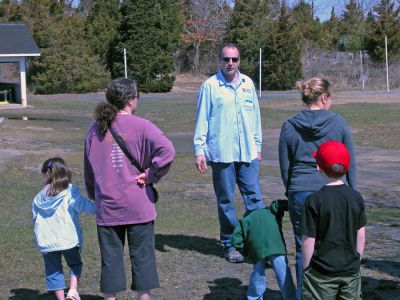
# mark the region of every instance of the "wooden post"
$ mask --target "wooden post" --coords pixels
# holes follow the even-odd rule
[[[26,74],[25,59],[23,56],[19,61],[20,80],[20,84],[21,94],[20,92],[21,98],[21,105],[23,106],[27,106],[26,84]]]

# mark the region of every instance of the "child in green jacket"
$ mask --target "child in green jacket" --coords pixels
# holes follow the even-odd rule
[[[271,207],[256,210],[246,213],[243,218],[239,220],[238,224],[235,229],[231,240],[232,244],[242,255],[247,257],[254,263],[254,267],[250,276],[247,297],[248,300],[262,299],[267,287],[265,272],[266,263],[267,259],[275,272],[278,284],[284,299],[295,299],[295,289],[290,269],[287,263],[286,250],[285,244],[281,228],[281,222],[283,215],[283,211],[287,209],[287,200],[278,200],[272,202]]]

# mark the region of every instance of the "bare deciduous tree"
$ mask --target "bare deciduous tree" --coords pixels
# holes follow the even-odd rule
[[[183,41],[192,45],[194,49],[193,62],[193,69],[195,72],[199,72],[201,46],[206,42],[210,42],[215,45],[221,42],[224,36],[227,22],[230,14],[230,10],[225,1],[219,0],[189,0],[186,9],[184,26],[184,30],[182,36]]]

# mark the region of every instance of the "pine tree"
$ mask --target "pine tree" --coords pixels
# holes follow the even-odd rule
[[[2,0],[4,1],[0,1],[0,22],[8,22],[10,14],[10,10],[13,8],[13,4],[12,1],[8,0]]]
[[[313,14],[313,6],[303,1],[300,1],[292,10],[291,12],[294,28],[299,31],[299,35],[302,39],[306,41],[310,41],[321,47],[325,47],[326,45],[324,37],[322,25],[319,21],[314,19]]]
[[[346,4],[346,8],[340,21],[340,30],[341,36],[339,44],[342,49],[351,52],[357,52],[365,48],[365,29],[366,31],[362,7],[357,4],[356,0],[350,0],[348,4]]]
[[[378,5],[375,6],[374,11],[376,17],[374,19],[372,13],[368,18],[371,30],[371,33],[368,37],[367,50],[372,59],[377,61],[381,61],[385,59],[385,50],[384,37],[386,34],[388,41],[388,54],[390,57],[399,56],[400,44],[400,17],[399,19],[400,11],[400,6],[396,7],[394,1],[388,0],[381,0]]]
[[[48,48],[43,48],[41,57],[33,66],[31,73],[32,87],[35,92],[47,94],[52,93],[79,93],[103,90],[109,80],[109,74],[101,67],[97,58],[91,51],[89,47],[85,41],[82,24],[76,16],[64,17],[61,24],[60,32],[52,39]]]
[[[100,60],[103,66],[107,66],[107,56],[110,46],[110,45],[117,33],[118,25],[120,21],[121,17],[119,9],[119,0],[95,0],[88,4],[87,11],[87,15],[84,20],[86,36],[89,44],[93,52],[100,57]]]
[[[138,81],[139,89],[145,92],[165,92],[171,89],[175,78],[171,74],[174,70],[173,56],[179,41],[179,36],[182,29],[182,17],[175,0],[156,0],[152,1],[144,0],[127,0],[122,3],[121,10],[121,22],[118,28],[118,35],[116,39],[113,43],[115,45],[110,53],[108,63],[113,77],[117,77],[124,76],[123,53],[124,47],[127,52],[127,59],[128,77],[134,78]]]
[[[254,79],[256,84],[259,82],[259,74],[259,49],[264,48],[270,43],[271,33],[273,29],[273,19],[279,15],[279,1],[241,0],[237,0],[227,29],[226,42],[231,42],[235,43],[239,46],[241,53],[241,64],[240,68],[242,72]],[[265,85],[265,80],[263,80],[263,88]]]
[[[288,17],[285,1],[281,6],[280,16],[276,24],[276,30],[272,33],[268,43],[265,47],[266,62],[264,66],[264,75],[266,82],[267,89],[280,90],[292,89],[295,85],[296,81],[302,77],[301,52],[301,43],[299,43],[299,38]]]
[[[24,0],[14,11],[10,19],[14,21],[22,21],[28,26],[37,44],[41,51],[41,56],[35,59],[29,64],[28,73],[28,80],[34,92],[47,94],[52,93],[67,93],[96,91],[104,88],[109,78],[109,76],[100,65],[97,59],[88,46],[85,39],[83,28],[81,20],[74,9],[62,1],[30,0]]]
[[[340,35],[339,28],[339,20],[337,16],[336,15],[334,6],[333,8],[332,6],[330,19],[323,23],[324,30],[326,38],[325,37],[326,43],[326,48],[330,49],[333,48],[338,48],[339,46]]]

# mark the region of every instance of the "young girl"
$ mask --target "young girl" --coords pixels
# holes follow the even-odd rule
[[[43,164],[41,170],[45,186],[35,197],[32,206],[35,238],[38,250],[43,254],[46,276],[46,288],[50,291],[54,291],[58,300],[65,300],[64,295],[65,283],[61,259],[63,255],[70,269],[70,288],[66,300],[81,300],[77,291],[78,282],[82,269],[82,263],[80,252],[83,243],[81,227],[78,216],[79,212],[95,213],[95,204],[80,194],[79,189],[71,184],[71,172],[67,165],[62,158],[54,157],[46,160]]]

